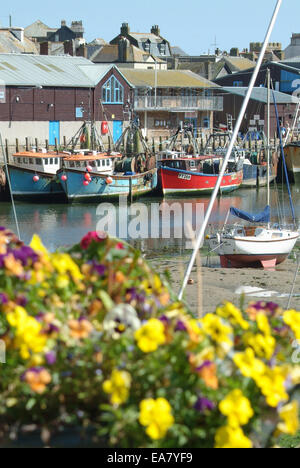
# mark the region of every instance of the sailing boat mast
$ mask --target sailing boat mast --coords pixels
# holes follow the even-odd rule
[[[260,69],[264,58],[267,47],[269,41],[278,15],[283,0],[277,0],[277,3],[261,50],[260,55],[247,92],[235,127],[224,161],[219,177],[208,207],[202,227],[197,238],[192,256],[188,267],[185,276],[179,295],[179,300],[183,299],[183,295],[196,260],[197,254],[201,246],[209,221],[221,184],[223,178],[233,149],[249,102]]]
[[[267,205],[270,206],[270,95],[271,89],[270,70],[268,67],[267,72],[267,86],[268,90],[267,103],[267,188],[268,186],[267,193]]]

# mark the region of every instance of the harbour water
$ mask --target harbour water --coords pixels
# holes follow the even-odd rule
[[[95,230],[99,221],[99,209],[97,204],[76,204],[72,205],[62,204],[38,204],[16,203],[16,208],[22,240],[28,243],[35,232],[39,235],[48,249],[53,250],[59,247],[66,247],[78,242],[89,231]],[[266,189],[254,190],[245,189],[237,191],[230,195],[220,197],[217,201],[210,220],[213,226],[222,224],[230,207],[234,206],[240,209],[251,212],[257,212],[264,209],[267,197]],[[142,240],[129,240],[140,248],[148,255],[166,255],[183,253],[186,245],[186,239],[175,238],[174,228],[180,228],[184,221],[182,216],[176,217],[171,216],[170,238],[158,239],[152,239],[150,231],[148,237]],[[282,216],[287,223],[291,222],[289,201],[286,189],[279,187],[277,189],[273,188],[271,193],[272,215],[274,223],[278,220],[278,215]],[[11,203],[0,203],[0,226],[5,226],[15,231],[15,226],[12,207]],[[174,204],[179,204],[184,211],[184,204],[190,204],[194,210],[197,205],[202,206],[203,210],[207,208],[209,201],[209,197],[196,199],[180,199],[174,198],[165,200],[165,208]],[[297,218],[300,219],[300,188],[293,187],[292,192]],[[161,204],[164,200],[157,198],[146,198],[138,201],[151,211],[151,204]],[[116,204],[115,209],[117,214],[116,219],[118,225],[122,208]],[[149,225],[149,230],[155,231],[156,226]],[[150,222],[155,223],[156,221],[149,217]]]

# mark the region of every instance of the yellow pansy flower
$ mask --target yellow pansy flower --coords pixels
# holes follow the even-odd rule
[[[265,334],[266,335],[271,335],[271,328],[268,319],[263,313],[260,313],[256,316],[256,320],[259,330]]]
[[[277,366],[272,369],[266,368],[265,374],[256,378],[255,381],[257,385],[260,389],[262,393],[266,398],[267,403],[270,407],[275,408],[282,402],[288,401],[289,396],[286,390],[285,384],[287,376],[287,372],[286,369]]]
[[[300,340],[300,312],[298,312],[294,310],[290,310],[285,312],[283,316],[283,320],[291,329],[294,332],[296,339]]]
[[[165,332],[165,328],[163,324],[160,320],[152,318],[148,322],[135,332],[135,338],[137,341],[138,346],[143,352],[148,353],[155,351],[160,347],[158,346],[165,344],[166,340]]]
[[[235,326],[239,326],[244,330],[248,330],[250,326],[248,322],[244,319],[242,314],[240,310],[231,303],[230,302],[226,302],[223,307],[218,307],[216,311],[217,315],[222,318],[227,319],[231,322],[231,324]]]
[[[233,329],[228,325],[223,324],[221,318],[216,316],[212,314],[207,314],[201,321],[204,332],[212,338],[212,340],[219,344],[223,343],[233,346],[232,341],[230,337],[233,333]]]
[[[130,387],[131,387],[131,377],[129,373],[125,371],[114,370],[112,373],[111,378],[103,383],[103,391],[106,393],[111,395],[111,403],[118,406],[124,403],[128,400]]]
[[[244,343],[248,346],[252,348],[257,356],[261,358],[271,359],[275,351],[276,347],[276,342],[275,338],[270,335],[266,335],[258,334],[247,333],[244,337]]]
[[[242,426],[248,424],[249,420],[254,416],[254,413],[249,400],[244,396],[241,390],[237,389],[231,392],[219,405],[220,412],[228,418],[228,422],[229,426],[233,427],[237,427]]]
[[[264,374],[266,370],[266,367],[264,363],[256,358],[253,349],[247,348],[244,353],[236,353],[233,359],[234,362],[244,377],[251,378],[255,380]]]
[[[280,412],[279,410],[280,417],[283,421],[278,424],[278,430],[285,434],[295,435],[299,428],[299,405],[297,401],[293,401],[293,402],[281,408]]]
[[[250,439],[247,438],[240,427],[233,428],[229,426],[225,426],[218,429],[215,436],[215,448],[220,449],[250,449],[254,447]]]
[[[147,427],[146,432],[149,437],[154,440],[159,440],[165,437],[167,432],[174,423],[174,418],[172,414],[172,410],[171,406],[167,400],[163,398],[156,399],[158,400],[151,399],[147,399],[142,401],[140,405],[140,415],[139,420],[141,425]]]

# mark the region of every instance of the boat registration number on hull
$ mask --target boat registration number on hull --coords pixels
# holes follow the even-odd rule
[[[178,177],[178,179],[190,181],[192,178],[192,176],[187,174],[179,174]]]

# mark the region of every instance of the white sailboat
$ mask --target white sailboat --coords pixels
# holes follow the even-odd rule
[[[292,251],[299,237],[299,233],[296,227],[295,211],[294,210],[290,190],[289,191],[294,226],[290,228],[283,226],[271,226],[270,191],[270,177],[268,177],[268,195],[267,206],[263,212],[257,215],[250,214],[232,207],[227,216],[225,224],[222,230],[209,238],[209,242],[211,249],[219,254],[222,268],[261,267],[265,269],[274,269],[276,265],[285,261]],[[270,71],[268,71],[268,175],[270,166]],[[248,222],[249,224],[245,226],[228,226],[227,223],[230,215]],[[277,106],[274,98],[275,109],[277,114]],[[289,189],[289,182],[287,176],[287,183]],[[284,155],[282,156],[285,164]]]

